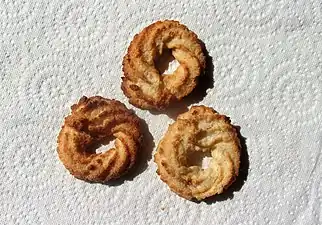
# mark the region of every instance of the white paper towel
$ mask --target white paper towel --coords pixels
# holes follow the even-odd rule
[[[276,1],[244,1],[238,0],[198,1],[171,0],[157,1],[49,0],[45,1],[3,0],[0,4],[0,129],[1,133],[0,142],[0,224],[174,224],[178,225],[199,224],[322,224],[322,181],[321,177],[322,125],[322,6],[320,0]],[[188,98],[177,110],[171,109],[167,115],[140,110],[128,104],[148,125],[150,133],[145,154],[136,173],[123,182],[116,182],[111,185],[90,184],[73,178],[58,159],[56,152],[56,138],[64,118],[69,112],[69,107],[83,95],[99,95],[128,102],[120,88],[122,58],[133,36],[149,24],[159,19],[177,19],[196,33],[205,44],[213,61],[213,85],[209,85],[206,95]],[[156,166],[151,157],[152,152],[177,112],[185,110],[190,103],[207,105],[231,117],[233,123],[241,127],[241,134],[245,139],[247,150],[244,154],[243,170],[237,184],[223,195],[199,204],[185,200],[172,193],[156,174]]]

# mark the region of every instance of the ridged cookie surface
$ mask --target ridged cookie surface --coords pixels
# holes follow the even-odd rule
[[[128,51],[123,60],[123,67],[124,77],[122,77],[122,89],[125,95],[129,98],[129,102],[134,105],[143,109],[162,109],[166,107],[172,102],[181,99],[192,91],[195,87],[197,83],[197,78],[204,71],[206,62],[202,47],[196,34],[191,31],[185,26],[176,21],[166,20],[156,22],[145,28],[141,32],[135,36],[128,49]],[[165,50],[170,50],[174,57],[180,64],[173,74],[167,76],[161,75],[155,65],[155,63]]]
[[[71,174],[80,179],[96,182],[105,182],[111,179],[117,178],[127,172],[135,163],[137,152],[140,147],[141,138],[140,125],[140,119],[123,104],[118,101],[106,99],[98,96],[88,98],[83,96],[79,102],[71,107],[72,110],[71,115],[67,116],[58,137],[58,154],[60,159]],[[107,140],[115,136],[115,147],[103,153],[95,153],[95,149]]]
[[[163,181],[169,185],[170,189],[186,199],[196,199],[200,200],[213,195],[222,193],[235,179],[239,172],[240,158],[240,145],[235,128],[231,125],[229,120],[226,116],[218,114],[211,108],[203,106],[193,106],[189,111],[178,116],[177,120],[168,129],[165,135],[158,145],[158,149],[155,155],[155,161],[158,166],[158,173]],[[208,168],[202,168],[200,164],[196,163],[197,153],[208,153],[211,157]]]

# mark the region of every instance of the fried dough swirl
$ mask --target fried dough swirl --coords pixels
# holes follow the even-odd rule
[[[106,99],[102,97],[96,96],[88,98],[84,96],[79,100],[78,104],[73,105],[71,115],[67,116],[58,137],[58,154],[60,159],[71,174],[80,179],[95,182],[99,182],[103,183],[111,179],[117,178],[127,172],[135,163],[137,152],[140,147],[141,142],[140,119],[134,113],[127,109],[125,105],[118,101]],[[103,153],[95,153],[95,149],[107,139],[114,136],[115,138],[115,147]]]
[[[233,183],[239,172],[240,158],[240,143],[235,128],[231,125],[229,120],[226,116],[218,114],[211,108],[203,106],[194,106],[189,111],[178,116],[176,122],[170,125],[165,135],[158,145],[158,149],[155,155],[155,161],[158,166],[157,172],[162,180],[167,183],[170,189],[186,199],[195,199],[200,200],[213,195],[221,193]],[[204,169],[199,165],[193,165],[191,157],[197,153],[206,152],[211,153],[211,160],[208,168]]]
[[[196,34],[191,31],[185,26],[176,21],[168,20],[156,22],[143,29],[140,33],[135,36],[128,49],[128,51],[123,60],[123,69],[124,75],[121,87],[124,93],[129,99],[130,103],[142,109],[156,109],[160,110],[166,108],[170,103],[181,99],[192,91],[195,87],[197,83],[197,77],[202,74],[205,68],[206,64],[205,56],[200,42]],[[161,75],[155,65],[155,63],[165,50],[171,50],[173,56],[180,64],[173,74],[166,76]]]

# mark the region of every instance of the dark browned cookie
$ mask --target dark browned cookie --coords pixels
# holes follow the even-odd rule
[[[71,115],[67,116],[58,137],[58,154],[60,159],[71,174],[80,179],[95,182],[105,182],[111,179],[117,178],[127,172],[135,163],[137,152],[140,147],[141,141],[140,120],[134,113],[127,109],[125,105],[118,101],[106,99],[102,97],[97,96],[89,98],[83,96],[79,102],[71,107],[72,110]],[[115,136],[115,147],[103,153],[95,153],[95,149],[101,144],[109,138]]]

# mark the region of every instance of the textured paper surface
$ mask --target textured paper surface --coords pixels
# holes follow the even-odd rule
[[[116,1],[88,0],[84,1],[58,0],[43,1],[3,0],[0,4],[0,135],[0,224],[214,224],[322,224],[322,181],[321,177],[322,125],[322,6],[320,0],[280,1],[197,1]],[[56,152],[56,138],[65,115],[69,114],[69,107],[83,95],[101,95],[128,103],[120,88],[122,58],[133,36],[146,26],[159,19],[177,19],[197,33],[213,59],[213,85],[209,81],[206,94],[189,98],[177,110],[171,109],[168,114],[157,114],[137,109],[128,104],[147,123],[150,133],[147,145],[150,149],[143,158],[139,170],[130,179],[110,185],[91,184],[72,178],[58,159]],[[186,110],[190,103],[211,106],[220,112],[231,117],[233,123],[241,127],[241,134],[245,139],[247,150],[244,154],[243,170],[237,184],[224,195],[199,204],[185,200],[172,193],[156,174],[156,166],[151,157],[162,135],[177,112]]]

